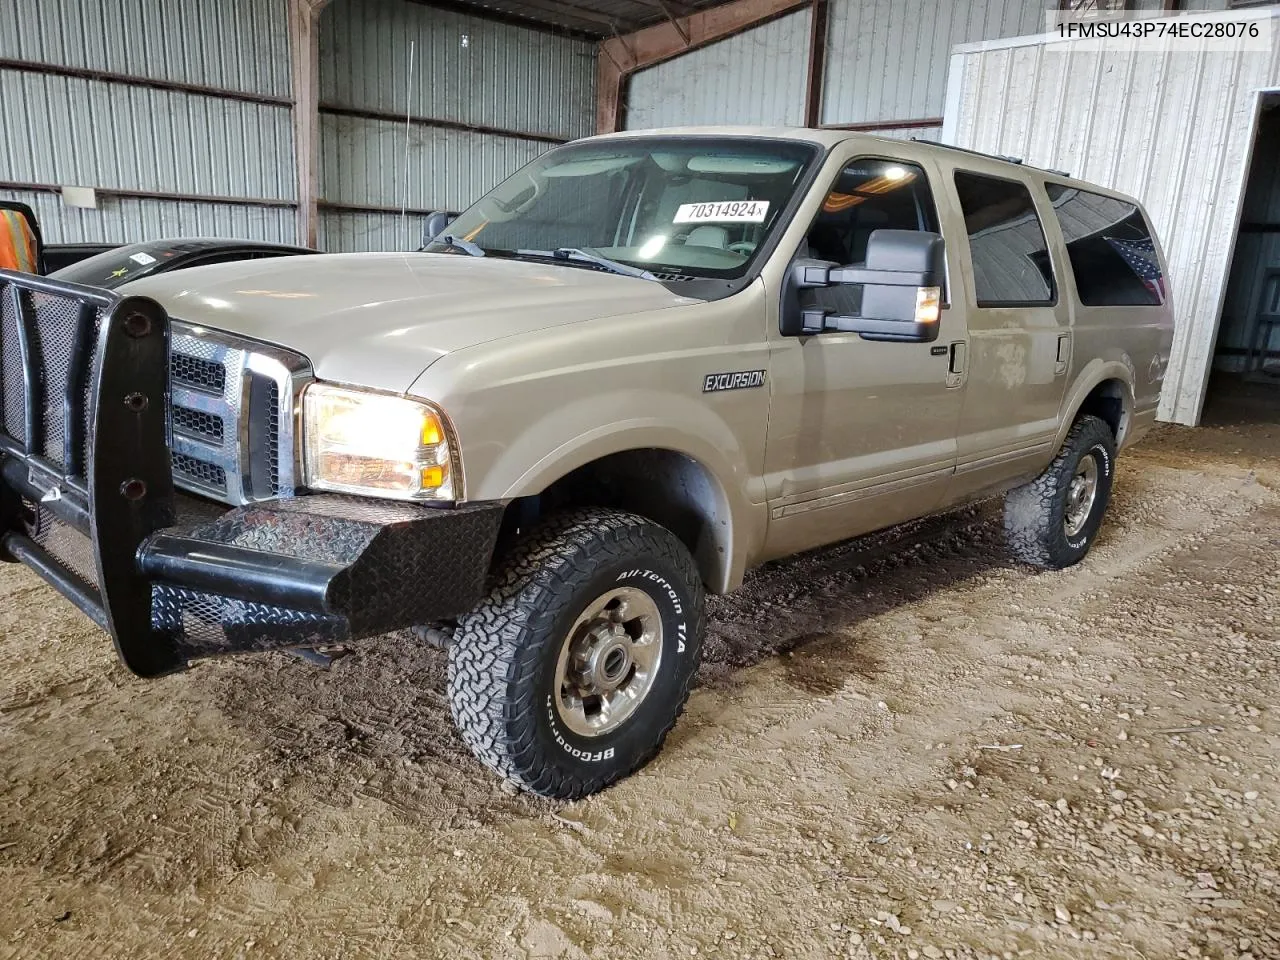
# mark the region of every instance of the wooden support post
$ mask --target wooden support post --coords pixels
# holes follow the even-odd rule
[[[825,70],[825,60],[829,15],[828,0],[812,0],[810,7],[810,28],[804,114],[806,126],[814,128],[821,126]]]
[[[318,27],[321,11],[330,0],[289,0],[288,10],[292,83],[293,87],[293,118],[295,161],[297,173],[297,242],[308,247],[316,247],[318,235],[319,98]]]

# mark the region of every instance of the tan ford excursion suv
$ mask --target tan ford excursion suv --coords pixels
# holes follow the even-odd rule
[[[1173,333],[1163,260],[1148,220],[1135,200],[1058,173],[943,146],[816,130],[711,128],[621,134],[583,140],[549,151],[475,203],[417,253],[322,255],[208,266],[142,279],[113,291],[0,272],[3,554],[33,568],[108,632],[129,669],[153,677],[220,653],[325,647],[404,628],[449,643],[449,696],[460,733],[484,764],[525,789],[559,799],[586,795],[632,772],[654,756],[684,706],[700,659],[706,594],[733,590],[755,564],[1003,493],[1010,550],[1024,562],[1057,569],[1079,562],[1096,536],[1110,496],[1117,453],[1151,427]]]

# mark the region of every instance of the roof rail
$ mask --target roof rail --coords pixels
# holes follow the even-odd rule
[[[919,137],[911,137],[912,141],[929,144],[951,150],[1000,160],[1020,165],[1026,165],[1022,158],[1008,155],[994,154],[941,142],[927,140]],[[1049,173],[1068,178],[1072,176],[1069,172],[1060,169],[1044,167],[1036,167]]]
[[[1008,155],[994,154],[941,142],[928,140],[918,137],[912,137],[911,141],[929,144],[947,149],[990,158],[1021,165],[1025,161],[1021,158]]]

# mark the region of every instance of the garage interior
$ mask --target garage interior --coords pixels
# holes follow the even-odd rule
[[[322,666],[282,653],[210,660],[163,680],[141,681],[120,666],[103,633],[21,564],[0,564],[0,618],[9,658],[0,700],[0,955],[24,957],[811,958],[973,960],[1030,957],[1280,959],[1280,102],[1280,50],[1147,54],[1071,51],[1044,35],[1044,4],[1014,0],[73,0],[0,0],[0,199],[29,205],[50,248],[69,256],[162,238],[225,237],[344,253],[418,251],[431,212],[455,213],[548,149],[599,132],[691,125],[805,126],[950,143],[1064,170],[1142,199],[1169,260],[1176,333],[1156,430],[1119,457],[1115,492],[1098,544],[1079,567],[1038,572],[1007,559],[998,504],[986,503],[764,566],[738,592],[711,598],[703,661],[689,705],[659,757],[634,776],[589,799],[559,804],[512,791],[479,766],[454,732],[446,690],[447,654],[404,631],[353,646]],[[1267,15],[1280,31],[1280,4],[1217,0],[1138,0],[1123,7],[1162,14]]]
[[[1216,344],[1213,378],[1209,385],[1203,416],[1208,423],[1241,416],[1263,422],[1280,419],[1280,315],[1280,115],[1280,94],[1267,94],[1262,98],[1241,217]]]

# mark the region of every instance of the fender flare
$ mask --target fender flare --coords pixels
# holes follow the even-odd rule
[[[1117,439],[1117,449],[1123,444],[1135,406],[1134,386],[1136,377],[1132,362],[1126,353],[1109,359],[1095,358],[1084,366],[1065,395],[1058,429],[1053,448],[1056,452],[1061,448],[1086,399],[1100,384],[1110,381],[1119,381],[1124,387],[1122,399],[1124,408],[1122,418],[1120,435]]]
[[[742,493],[746,488],[748,469],[746,463],[733,463],[724,451],[704,438],[685,431],[674,432],[669,423],[632,421],[624,424],[605,424],[566,442],[544,456],[510,484],[501,499],[508,500],[537,494],[580,468],[613,455],[642,450],[661,450],[687,458],[707,481],[713,500],[709,513],[716,554],[697,558],[710,589],[721,594],[740,584],[750,555],[758,550],[763,536],[763,522],[755,522],[766,514],[763,505],[753,503]],[[726,476],[735,482],[726,484]]]

